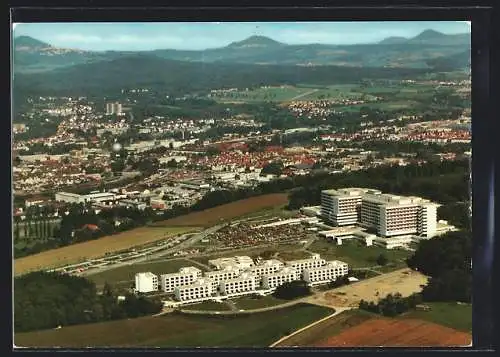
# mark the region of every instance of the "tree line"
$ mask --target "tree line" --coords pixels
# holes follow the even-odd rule
[[[127,294],[124,300],[119,301],[118,297],[109,284],[106,284],[102,294],[98,296],[95,284],[86,278],[51,272],[34,272],[14,279],[14,329],[16,333],[53,328],[64,326],[135,317],[158,313],[162,308],[162,303],[158,300]]]

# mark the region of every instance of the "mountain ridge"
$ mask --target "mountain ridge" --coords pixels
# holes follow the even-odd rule
[[[188,50],[162,49],[147,51],[88,51],[73,49],[61,49],[28,36],[14,37],[14,69],[16,73],[38,72],[85,63],[91,63],[126,56],[132,53],[153,54],[162,58],[189,62],[222,63],[277,64],[308,66],[337,65],[355,67],[396,67],[407,66],[415,68],[428,68],[428,59],[453,56],[462,52],[466,49],[470,50],[470,34],[447,35],[433,30],[427,30],[412,38],[389,37],[377,43],[349,45],[307,44],[300,45],[283,43],[265,36],[251,36],[241,41],[235,41],[223,47],[201,50]],[[21,47],[16,46],[16,41],[21,43]],[[461,61],[451,61],[456,64]]]

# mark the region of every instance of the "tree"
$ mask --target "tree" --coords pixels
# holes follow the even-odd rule
[[[273,295],[278,298],[283,299],[289,300],[300,297],[310,295],[312,291],[305,281],[300,280],[298,281],[287,282],[277,287],[277,288]]]
[[[381,253],[378,257],[377,256],[376,263],[381,266],[384,266],[388,263],[388,259],[385,254]]]
[[[178,166],[178,164],[176,160],[175,159],[171,159],[173,160],[168,161],[166,166],[169,168],[177,168]]]

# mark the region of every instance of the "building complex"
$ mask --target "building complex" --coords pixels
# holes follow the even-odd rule
[[[216,264],[222,269],[203,273],[200,269],[193,267],[182,267],[177,273],[163,274],[158,277],[149,272],[136,274],[135,279],[137,292],[147,293],[160,290],[165,293],[172,293],[178,302],[191,302],[217,298],[269,292],[288,282],[302,280],[310,285],[323,284],[334,281],[340,277],[348,274],[348,267],[347,263],[336,261],[327,262],[315,253],[311,258],[286,262],[282,262],[276,259],[264,260],[255,264],[250,257],[243,256],[214,261],[210,264]],[[242,262],[246,268],[241,267]]]
[[[425,239],[433,237],[439,233],[437,218],[437,212],[438,204],[422,198],[413,196],[402,196],[382,193],[381,191],[367,188],[346,188],[335,190],[324,190],[321,194],[321,208],[320,215],[324,223],[339,227],[331,237],[350,236],[357,236],[366,240],[368,246],[372,241],[387,248],[391,248],[406,244],[416,239]],[[341,244],[340,238],[337,243]]]

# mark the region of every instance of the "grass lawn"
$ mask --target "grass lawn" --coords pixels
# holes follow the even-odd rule
[[[247,296],[239,298],[234,301],[236,305],[239,309],[249,310],[263,308],[282,304],[291,301],[289,300],[285,300],[276,298],[270,295],[266,296]]]
[[[345,240],[342,245],[339,246],[332,242],[329,242],[324,239],[319,239],[309,246],[308,250],[319,254],[324,258],[328,260],[339,260],[344,261],[349,264],[350,268],[359,268],[377,266],[376,259],[380,254],[384,254],[388,259],[388,264],[393,263],[396,265],[392,267],[390,266],[383,269],[395,270],[405,266],[400,260],[405,258],[412,254],[411,252],[397,249],[388,250],[384,248],[376,246],[367,247],[357,240]]]
[[[299,304],[292,307],[261,313],[231,316],[197,316],[175,313],[154,317],[148,317],[66,327],[56,330],[48,330],[26,333],[15,334],[15,342],[17,346],[56,347],[139,347],[143,346],[160,347],[266,347],[283,336],[324,317],[332,313],[332,309],[306,304]]]
[[[133,281],[136,273],[143,272],[151,272],[158,275],[177,272],[182,267],[193,266],[193,263],[182,259],[178,259],[174,260],[171,260],[139,263],[131,265],[123,266],[96,274],[87,276],[87,278],[95,282],[98,286],[103,284],[107,281],[111,284],[122,281]],[[195,265],[198,269],[204,270],[202,266]]]
[[[271,101],[275,102],[286,101],[314,89],[308,88],[304,88],[289,86],[285,86],[283,87],[279,87],[259,88],[254,90],[233,92],[225,95],[213,97],[214,100],[222,102],[248,102]]]
[[[326,320],[287,339],[280,343],[277,347],[310,346],[322,340],[326,339],[339,333],[344,330],[357,325],[374,317],[377,317],[377,315],[357,309],[346,311],[336,316]]]
[[[310,258],[311,254],[305,251],[297,250],[289,251],[280,251],[278,255],[278,259],[279,258],[286,261],[302,259]]]
[[[206,301],[199,303],[190,305],[182,306],[181,309],[184,310],[190,310],[209,311],[226,311],[230,310],[227,304],[210,301]]]
[[[429,303],[423,303],[432,309],[429,311],[412,311],[402,316],[402,318],[413,318],[425,320],[466,332],[472,332],[472,304],[458,304],[454,302],[433,302]]]

